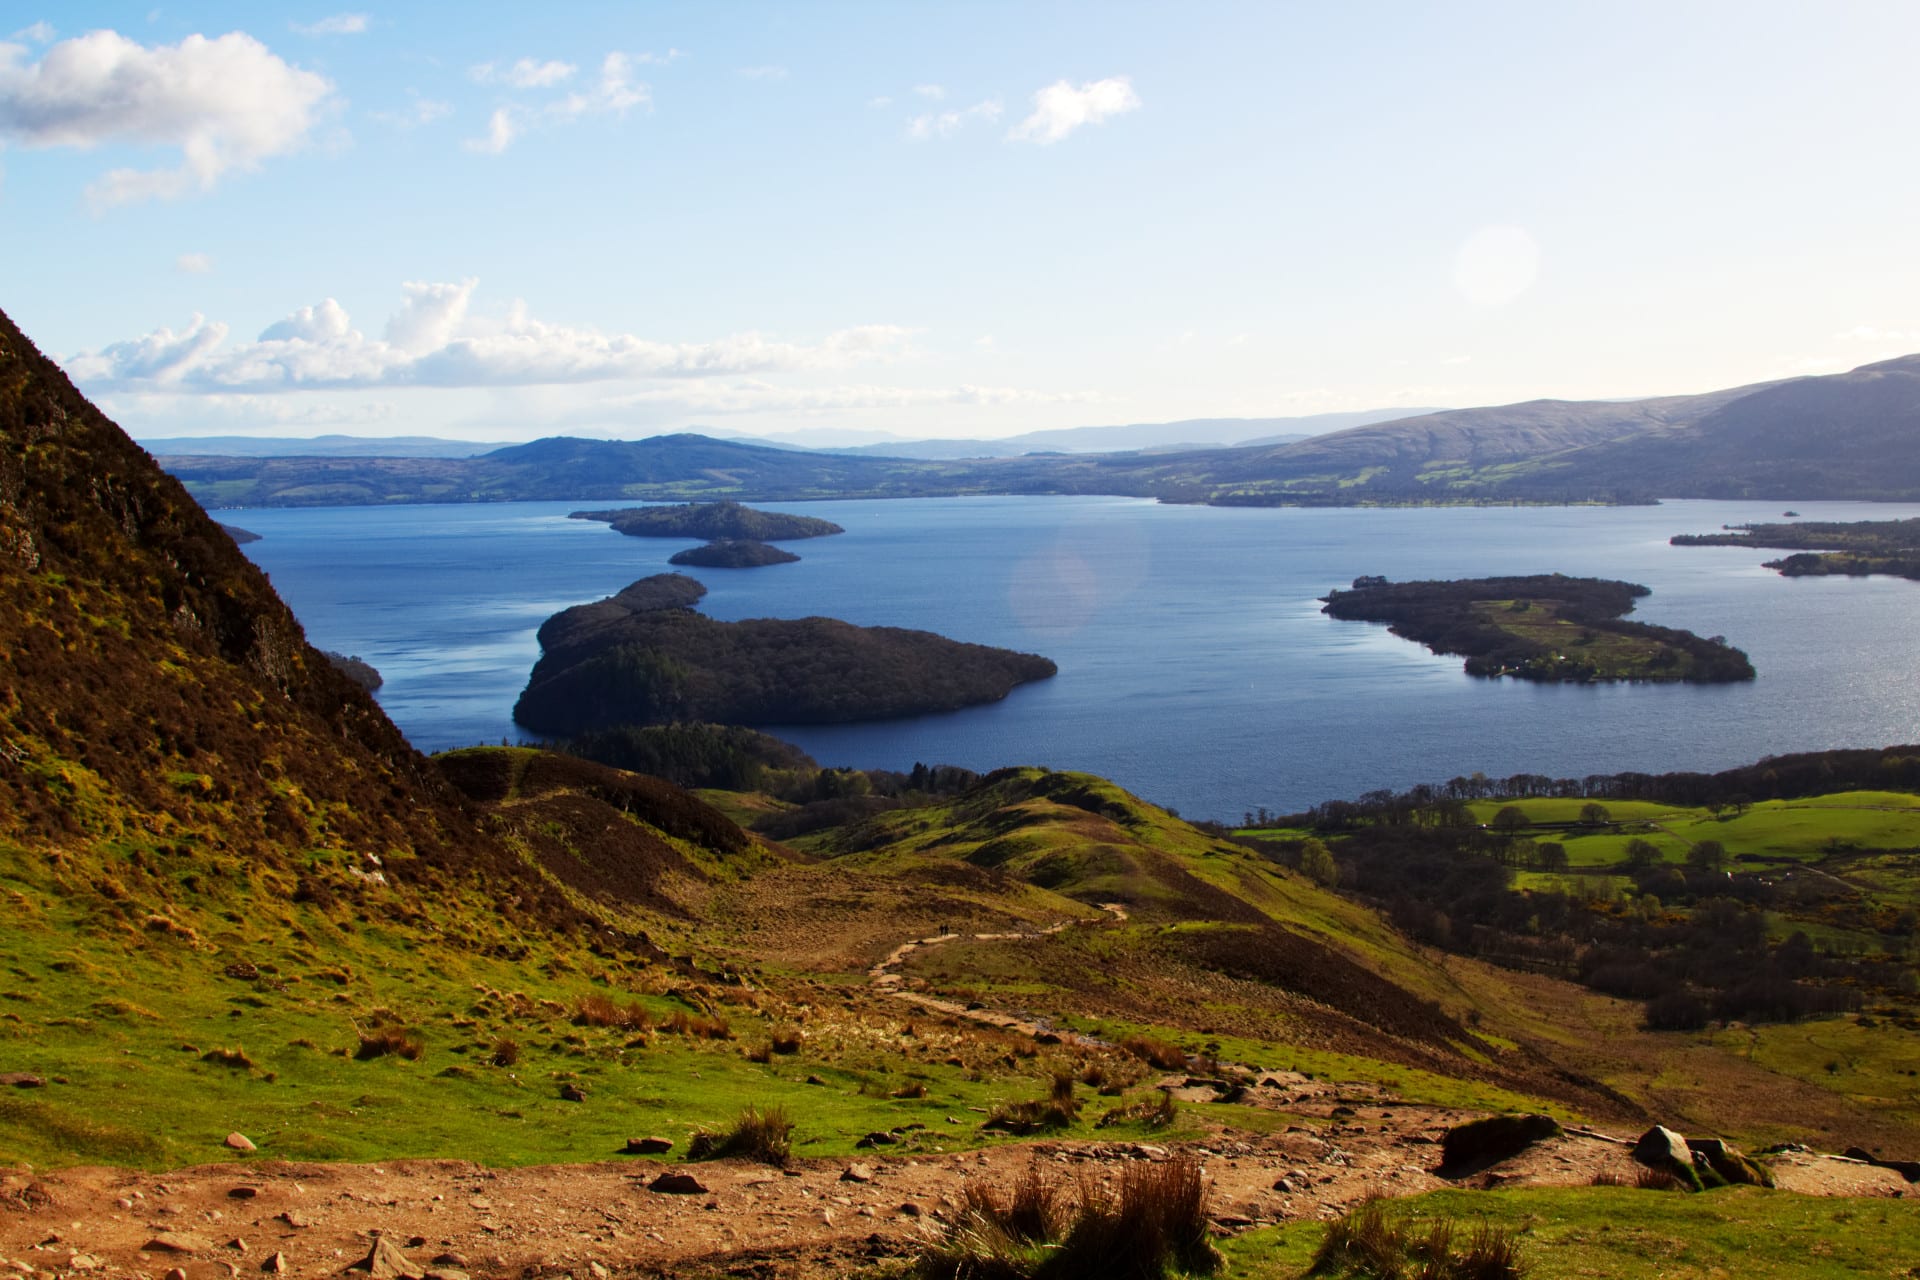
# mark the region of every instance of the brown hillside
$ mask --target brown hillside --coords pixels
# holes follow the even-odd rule
[[[240,865],[290,865],[307,850],[403,857],[390,865],[392,876],[430,882],[453,872],[522,878],[524,862],[476,828],[461,798],[409,744],[364,691],[306,642],[302,628],[260,572],[184,490],[81,394],[8,318],[0,314],[0,840],[31,847],[121,851],[133,882],[177,857],[216,871]],[[538,888],[528,900],[562,912],[558,894]]]

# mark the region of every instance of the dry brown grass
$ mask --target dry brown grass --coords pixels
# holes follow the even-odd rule
[[[707,1160],[738,1156],[777,1166],[784,1166],[790,1160],[793,1122],[784,1108],[778,1106],[760,1107],[749,1106],[738,1115],[730,1128],[719,1132],[701,1130],[691,1136],[688,1146],[688,1159]]]
[[[732,1039],[734,1035],[726,1018],[715,1016],[691,1015],[683,1011],[676,1011],[656,1028],[663,1033],[695,1038],[718,1040]]]
[[[519,1062],[522,1050],[519,1042],[509,1037],[500,1037],[491,1046],[489,1057],[491,1064],[498,1067],[511,1067]]]
[[[235,1069],[250,1069],[255,1065],[243,1049],[236,1047],[231,1049],[217,1048],[202,1054],[202,1061]]]
[[[1143,1035],[1129,1037],[1121,1041],[1119,1047],[1126,1052],[1162,1070],[1184,1070],[1188,1064],[1187,1055],[1179,1046],[1165,1040]]]
[[[359,1060],[370,1060],[391,1055],[413,1062],[423,1056],[425,1047],[418,1033],[404,1028],[388,1026],[360,1032],[354,1057]]]
[[[1482,1222],[1463,1232],[1456,1220],[1444,1217],[1427,1223],[1423,1233],[1413,1224],[1392,1219],[1379,1199],[1369,1199],[1330,1224],[1306,1275],[1344,1280],[1519,1280],[1525,1273],[1516,1238],[1509,1230]]]
[[[1140,1280],[1172,1274],[1205,1275],[1218,1271],[1221,1261],[1208,1240],[1208,1191],[1197,1159],[1181,1157],[1161,1163],[1136,1162],[1124,1168],[1117,1186],[1107,1187],[1082,1178],[1069,1192],[1067,1185],[1032,1165],[1006,1193],[982,1184],[967,1185],[962,1209],[941,1240],[915,1263],[915,1273],[925,1280]]]
[[[1157,1098],[1144,1099],[1127,1105],[1117,1106],[1104,1113],[1096,1123],[1095,1128],[1104,1128],[1123,1123],[1137,1122],[1151,1128],[1169,1127],[1177,1117],[1177,1105],[1170,1093],[1160,1092]]]
[[[618,1028],[630,1031],[646,1031],[653,1023],[647,1010],[635,1000],[623,1006],[604,994],[594,993],[579,998],[571,1019],[575,1025]]]

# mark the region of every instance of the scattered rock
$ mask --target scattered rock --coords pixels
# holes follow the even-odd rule
[[[1772,1173],[1719,1138],[1688,1139],[1695,1165],[1709,1169],[1723,1182],[1733,1185],[1750,1185],[1770,1188],[1775,1185]]]
[[[1692,1150],[1684,1137],[1666,1127],[1655,1125],[1642,1135],[1632,1150],[1632,1158],[1651,1168],[1668,1173],[1693,1190],[1701,1189],[1702,1183],[1695,1169]]]
[[[624,1150],[628,1154],[638,1154],[642,1155],[663,1154],[672,1150],[674,1143],[670,1140],[656,1136],[627,1139]]]
[[[708,1189],[691,1174],[670,1171],[663,1173],[648,1184],[648,1190],[656,1193],[681,1195],[690,1194],[706,1194]]]
[[[1539,1142],[1561,1136],[1563,1129],[1552,1117],[1536,1114],[1509,1114],[1468,1122],[1448,1130],[1443,1140],[1441,1170],[1449,1177],[1504,1161]]]
[[[276,1252],[263,1261],[260,1269],[263,1273],[274,1274],[285,1274],[288,1270],[288,1263],[283,1252]]]
[[[839,1179],[843,1182],[858,1183],[871,1183],[874,1179],[874,1173],[871,1167],[865,1164],[857,1163],[848,1165],[842,1172]]]
[[[164,1280],[187,1280],[187,1273],[183,1268],[175,1267],[168,1270],[164,1275]]]
[[[22,1072],[0,1073],[0,1086],[20,1088],[37,1088],[45,1086],[46,1080],[38,1075]]]
[[[250,1152],[257,1149],[256,1144],[245,1136],[236,1131],[228,1134],[224,1140],[224,1146],[237,1151]]]
[[[569,1082],[561,1085],[559,1092],[560,1099],[581,1104],[586,1101],[587,1097],[586,1091],[574,1083]]]
[[[919,1218],[923,1216],[923,1209],[919,1204],[912,1202],[906,1202],[898,1206],[897,1212],[904,1217]]]
[[[434,1268],[425,1273],[423,1280],[470,1280],[469,1273],[463,1270],[442,1268]]]
[[[73,1271],[88,1272],[100,1270],[105,1266],[104,1261],[96,1256],[75,1252],[70,1254],[66,1265],[68,1269]]]
[[[812,1086],[824,1086],[827,1082],[822,1078],[816,1074],[811,1074],[805,1079],[805,1084]]]
[[[1871,1166],[1891,1170],[1898,1173],[1909,1183],[1920,1182],[1920,1161],[1892,1160],[1883,1160],[1861,1147],[1855,1146],[1846,1149],[1842,1154],[1847,1158],[1859,1160]]]
[[[141,1247],[146,1251],[179,1254],[191,1254],[211,1251],[215,1246],[211,1241],[199,1236],[182,1232],[160,1232]]]
[[[292,1229],[299,1230],[310,1228],[314,1224],[309,1217],[296,1211],[289,1210],[278,1215],[278,1219]]]
[[[251,1186],[238,1186],[229,1190],[227,1194],[229,1198],[241,1200],[253,1199],[259,1195],[259,1189]]]
[[[876,1147],[894,1145],[899,1142],[899,1138],[890,1133],[882,1131],[872,1131],[863,1136],[855,1145],[857,1149],[871,1149]]]
[[[408,1260],[398,1247],[382,1236],[375,1239],[367,1256],[348,1267],[347,1271],[362,1271],[377,1280],[422,1280],[423,1272]]]
[[[610,1280],[612,1273],[606,1266],[596,1260],[590,1260],[588,1264],[588,1271],[594,1280]]]
[[[450,1268],[467,1268],[468,1260],[461,1253],[448,1251],[435,1256],[431,1261],[435,1267]]]

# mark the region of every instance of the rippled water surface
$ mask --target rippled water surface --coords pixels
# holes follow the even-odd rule
[[[1782,579],[1759,566],[1766,555],[1738,548],[1669,548],[1668,535],[1779,517],[1784,504],[1673,502],[1657,507],[1360,510],[1212,509],[1120,499],[1012,497],[766,505],[836,520],[846,535],[792,544],[802,563],[751,570],[690,570],[711,589],[702,608],[718,618],[825,616],[917,628],[1051,656],[1061,673],[990,706],[908,721],[779,730],[826,764],[909,769],[915,761],[987,768],[1019,762],[1091,770],[1190,816],[1233,818],[1258,805],[1278,810],[1481,770],[1492,776],[1723,768],[1785,751],[1920,741],[1920,583],[1889,579]],[[550,614],[669,568],[667,558],[690,542],[622,537],[604,525],[565,519],[572,503],[222,511],[221,519],[264,535],[243,549],[267,570],[318,645],[366,658],[386,677],[379,700],[416,745],[427,750],[522,737],[509,712],[539,651],[534,630]],[[1364,573],[1402,579],[1544,572],[1629,579],[1652,587],[1634,617],[1727,638],[1750,653],[1760,678],[1743,686],[1548,686],[1467,678],[1458,658],[1436,657],[1374,625],[1326,619],[1316,598]],[[1883,519],[1920,514],[1920,507],[1801,502],[1806,519]]]

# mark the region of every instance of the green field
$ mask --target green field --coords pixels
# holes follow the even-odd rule
[[[1468,1234],[1480,1222],[1515,1234],[1526,1275],[1536,1280],[1603,1277],[1607,1280],[1850,1280],[1860,1277],[1910,1277],[1920,1256],[1920,1201],[1815,1198],[1741,1187],[1695,1195],[1616,1188],[1538,1189],[1489,1192],[1443,1191],[1392,1204],[1388,1213],[1425,1224],[1441,1217],[1454,1219]],[[1231,1275],[1256,1280],[1287,1280],[1305,1276],[1326,1229],[1321,1223],[1302,1222],[1240,1235],[1220,1243]]]

